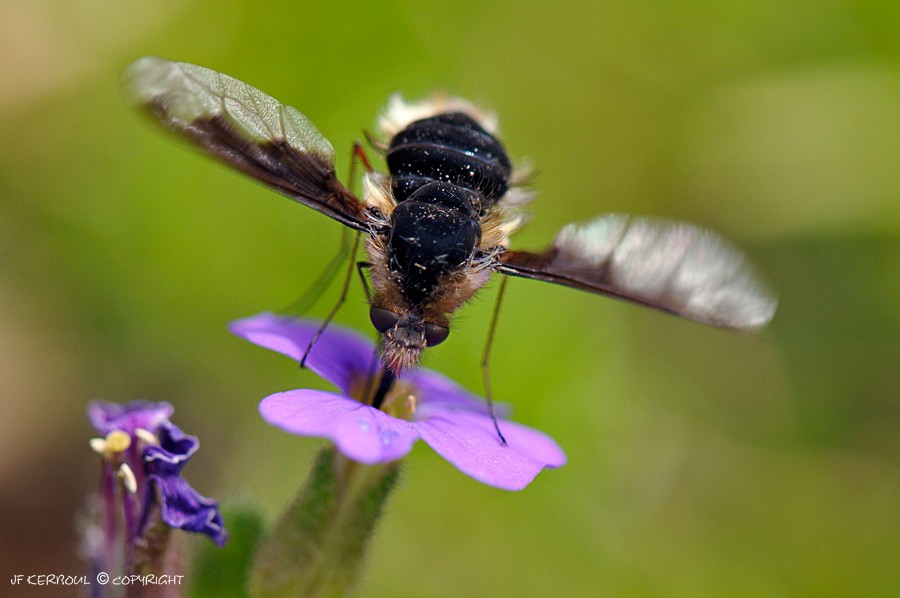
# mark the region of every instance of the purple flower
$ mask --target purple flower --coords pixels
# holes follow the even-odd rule
[[[113,403],[98,401],[91,402],[87,408],[87,415],[90,422],[97,432],[105,436],[115,431],[123,431],[130,435],[140,428],[152,432],[157,429],[160,424],[168,420],[174,412],[174,407],[166,402],[155,403],[142,400],[137,400],[124,405]]]
[[[182,468],[200,446],[197,439],[186,434],[168,420],[174,411],[171,404],[136,401],[123,405],[98,401],[90,403],[87,410],[89,422],[104,437],[91,440],[91,447],[104,457],[104,477],[102,495],[104,506],[103,524],[107,538],[114,539],[127,547],[134,547],[146,541],[146,534],[159,516],[168,527],[206,534],[221,547],[227,539],[217,501],[199,495],[180,475]]]
[[[186,434],[169,421],[160,425],[157,435],[160,445],[148,445],[144,450],[144,466],[151,488],[150,500],[159,500],[162,520],[170,527],[207,535],[220,546],[224,545],[228,537],[216,500],[200,496],[180,475],[181,469],[199,447],[197,439]]]
[[[464,390],[444,376],[424,369],[400,374],[378,409],[357,399],[372,395],[373,373],[380,374],[374,345],[362,336],[332,325],[322,335],[307,358],[306,366],[338,387],[341,393],[307,389],[288,391],[269,396],[260,403],[260,412],[267,422],[294,434],[328,438],[350,459],[367,464],[384,463],[404,457],[420,438],[464,473],[483,483],[507,490],[521,490],[545,467],[560,467],[567,459],[558,445],[545,434],[505,419],[498,422],[507,444],[503,445],[497,435],[485,402]],[[279,352],[299,361],[319,326],[315,323],[264,313],[232,323],[231,329],[234,334],[253,343]]]

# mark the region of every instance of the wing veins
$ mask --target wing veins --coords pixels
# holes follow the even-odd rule
[[[541,253],[509,251],[498,255],[491,268],[502,274],[536,279],[609,296],[720,327],[740,329],[758,327],[769,321],[775,312],[776,301],[759,281],[743,254],[713,233],[686,224],[642,218],[625,220],[624,216],[608,215],[579,228],[569,225],[562,230],[550,248]]]
[[[123,87],[131,102],[146,109],[165,127],[187,138],[204,151],[291,198],[333,218],[358,231],[368,231],[368,207],[337,179],[334,168],[334,149],[305,116],[248,84],[218,72],[185,63],[176,63],[149,56],[136,62],[126,71]]]

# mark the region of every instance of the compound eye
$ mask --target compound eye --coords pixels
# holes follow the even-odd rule
[[[374,327],[382,334],[395,326],[399,319],[399,315],[387,309],[376,307],[370,307],[370,319]]]
[[[426,323],[424,328],[426,344],[429,348],[441,344],[448,336],[450,331],[449,328],[434,324]]]

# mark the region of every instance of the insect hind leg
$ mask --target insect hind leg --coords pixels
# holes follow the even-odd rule
[[[348,185],[355,186],[356,178],[356,170],[359,164],[361,164],[366,173],[374,172],[374,169],[360,141],[354,141],[351,152],[351,158]]]

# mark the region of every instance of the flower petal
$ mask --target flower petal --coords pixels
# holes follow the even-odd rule
[[[416,388],[418,401],[415,420],[425,419],[433,410],[446,411],[464,410],[484,415],[489,413],[486,401],[464,389],[452,380],[436,372],[425,369],[415,371],[401,375],[401,379],[410,383]],[[501,403],[493,403],[498,416],[505,416],[509,411],[509,406]]]
[[[101,401],[93,401],[88,404],[87,415],[90,422],[98,433],[105,435],[117,430],[124,431],[132,435],[138,427],[155,433],[159,425],[170,418],[174,412],[174,407],[166,402],[156,402],[137,400],[124,405],[120,404]]]
[[[353,380],[367,376],[376,359],[374,344],[365,337],[332,324],[321,335],[307,358],[306,366],[320,376],[331,382],[345,392],[350,393]],[[260,346],[273,350],[288,356],[299,362],[321,324],[317,322],[265,313],[232,322],[229,327],[233,334]]]
[[[173,424],[166,422],[159,427],[159,446],[151,445],[144,447],[143,460],[145,470],[148,475],[159,474],[157,475],[175,476],[179,475],[181,469],[199,448],[199,443],[196,437],[186,434]]]
[[[420,436],[436,451],[466,474],[484,483],[509,490],[523,489],[544,467],[557,467],[565,463],[566,456],[554,441],[542,433],[503,419],[500,425],[509,445],[501,446],[485,402],[444,376],[427,370],[417,370],[398,377],[411,386],[417,402],[412,422],[395,418],[347,396],[316,390],[296,390],[271,395],[260,403],[260,413],[268,422],[294,434],[329,438],[349,459],[368,464],[397,460],[406,454]],[[361,380],[371,375],[377,363],[373,345],[359,335],[331,326],[322,335],[307,359],[307,366],[350,395]],[[232,323],[231,330],[242,338],[300,360],[318,328],[318,324],[265,313]],[[501,415],[507,411],[503,406],[497,406]]]
[[[504,447],[499,440],[489,417],[466,412],[453,412],[443,415],[433,414],[427,419],[415,423],[423,440],[439,454],[467,475],[483,483],[507,490],[520,490],[529,484],[543,468],[562,466],[566,460],[565,454],[555,442],[543,433],[503,419],[499,424],[508,444]]]
[[[154,476],[149,477],[159,490],[160,506],[160,514],[164,522],[170,527],[207,535],[220,546],[224,545],[228,537],[223,524],[223,520],[216,501],[198,494],[185,480],[176,476]]]
[[[293,434],[328,438],[333,441],[343,454],[354,461],[367,464],[389,462],[400,458],[408,453],[419,436],[413,424],[390,416],[374,408],[344,396],[324,391],[303,389],[279,393],[266,397],[260,404],[260,413],[267,422]]]

